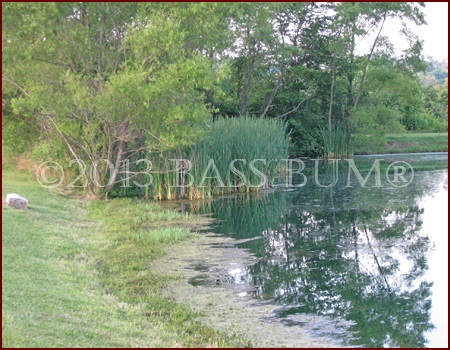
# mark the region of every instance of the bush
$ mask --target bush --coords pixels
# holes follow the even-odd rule
[[[320,126],[318,125],[316,120],[312,121],[309,119],[290,118],[288,121],[289,125],[291,140],[290,155],[294,157],[298,156],[309,157],[316,157],[321,155],[323,147],[321,143],[321,135]]]
[[[400,133],[406,130],[405,129],[401,122],[401,115],[399,111],[382,105],[376,105],[374,106],[366,106],[353,112],[352,122],[357,134],[373,134],[371,135],[379,134],[381,135],[387,133]]]
[[[353,137],[355,153],[361,154],[384,153],[387,145],[386,136],[387,133],[400,133],[405,131],[405,127],[401,122],[401,113],[395,109],[380,105],[373,106],[368,106],[354,112],[353,119],[354,126],[356,131]]]
[[[448,129],[448,120],[439,119],[423,113],[417,114],[408,114],[404,116],[401,120],[402,123],[408,131],[436,132],[446,132]]]

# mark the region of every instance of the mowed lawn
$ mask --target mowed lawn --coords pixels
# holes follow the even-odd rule
[[[18,193],[29,200],[29,210],[21,210],[10,208],[3,204],[2,211],[2,347],[137,347],[242,346],[240,338],[223,335],[194,320],[196,316],[187,306],[177,304],[158,294],[158,286],[151,282],[159,279],[149,273],[148,262],[164,252],[161,247],[186,236],[185,231],[178,229],[157,230],[154,238],[151,231],[146,231],[146,241],[153,249],[140,240],[124,238],[133,223],[142,222],[133,213],[140,206],[130,201],[112,201],[108,204],[100,202],[96,204],[95,215],[88,215],[90,202],[54,193],[41,187],[26,174],[3,170],[2,183],[3,203],[7,193]],[[148,215],[148,204],[141,205],[141,214],[167,222],[173,217],[177,218],[177,213],[168,213],[161,211]],[[137,279],[141,282],[136,293]]]
[[[3,206],[2,211],[2,347],[106,347],[129,346],[153,346],[158,345],[157,331],[147,322],[141,322],[142,317],[137,317],[138,310],[120,308],[119,302],[114,296],[104,293],[89,259],[94,235],[93,224],[87,220],[84,202],[56,194],[40,187],[30,180],[28,175],[23,173],[3,172],[2,186],[3,202],[7,193],[15,192],[27,198],[29,202],[29,210],[19,210]]]
[[[411,153],[434,152],[443,152],[448,151],[448,133],[403,133],[399,134],[387,134],[382,146],[379,142],[371,143],[370,137],[367,137],[367,143],[363,142],[355,147],[355,154],[395,153]]]
[[[388,151],[390,153],[408,153],[431,152],[437,152],[448,151],[448,133],[414,133],[408,134],[388,134],[386,138]]]

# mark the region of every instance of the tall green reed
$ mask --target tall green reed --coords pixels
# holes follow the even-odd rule
[[[322,138],[324,146],[323,152],[324,152],[323,156],[329,159],[352,157],[354,154],[353,142],[350,131],[346,125],[343,122],[337,121],[333,123],[331,130],[328,128],[321,128],[320,131]]]
[[[279,159],[287,159],[290,140],[287,134],[287,124],[279,120],[246,116],[239,118],[231,118],[221,117],[212,123],[206,132],[204,139],[192,146],[187,148],[169,151],[158,155],[152,154],[150,159],[155,166],[153,190],[153,198],[160,200],[165,199],[187,198],[192,199],[209,198],[215,195],[236,192],[246,192],[255,191],[272,186]],[[174,168],[174,163],[168,164],[167,159],[188,159],[193,167],[188,171],[194,181],[188,186],[181,189],[177,184],[182,184],[182,174]],[[265,175],[267,179],[263,184],[261,173]],[[230,165],[234,165],[235,171],[231,170]],[[256,171],[262,172],[257,176]],[[190,181],[190,176],[186,181]]]

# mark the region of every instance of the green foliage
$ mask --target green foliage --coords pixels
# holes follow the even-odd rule
[[[431,132],[446,132],[448,129],[448,121],[446,120],[438,119],[424,113],[418,114],[409,114],[404,116],[401,120],[402,123],[408,131]]]
[[[423,89],[416,73],[425,69],[421,42],[405,27],[402,32],[410,44],[400,57],[394,57],[392,45],[384,35],[383,24],[395,18],[407,19],[419,25],[424,23],[422,4],[405,3],[105,3],[2,3],[3,105],[3,149],[19,153],[45,143],[56,147],[43,146],[36,152],[50,159],[78,158],[91,165],[104,158],[114,166],[110,173],[105,162],[98,168],[97,177],[104,183],[113,183],[98,193],[92,185],[86,189],[100,196],[113,193],[123,195],[117,186],[122,180],[118,167],[126,156],[133,162],[147,152],[178,152],[198,143],[207,135],[211,118],[223,115],[238,117],[247,115],[281,119],[287,121],[292,141],[290,151],[292,156],[318,156],[325,146],[321,128],[340,120],[355,134],[374,134],[401,130],[400,123],[408,130],[444,130],[447,126],[447,87],[441,84],[437,89]],[[356,44],[362,41],[372,49],[362,54],[356,52]],[[445,68],[442,64],[437,73],[441,82]],[[141,191],[135,189],[126,195],[138,195]],[[65,146],[65,156],[59,154]],[[164,185],[160,178],[157,186]],[[22,137],[16,137],[20,129]]]
[[[324,146],[323,155],[328,159],[349,157],[353,157],[353,141],[349,130],[347,126],[343,123],[338,121],[333,124],[331,130],[323,128],[321,130],[321,134]]]
[[[401,123],[400,114],[397,110],[380,105],[377,106],[368,106],[360,109],[354,112],[352,121],[356,132],[353,136],[355,150],[360,154],[375,153],[383,153],[386,149],[386,134],[390,132],[405,132],[404,126]]]
[[[422,130],[438,132],[447,131],[448,129],[448,79],[446,79],[445,84],[436,86],[436,87],[427,86],[423,88],[424,102],[424,106],[422,114],[425,120],[416,122],[421,128],[418,129],[408,128],[408,130]]]
[[[40,133],[40,127],[33,115],[23,115],[14,113],[11,104],[11,97],[5,92],[3,93],[2,118],[2,144],[3,152],[11,156],[16,156],[27,152],[39,141]]]
[[[3,43],[5,43],[3,61],[6,66],[3,83],[16,95],[11,101],[13,113],[35,116],[51,143],[64,142],[68,158],[78,158],[92,165],[102,158],[114,165],[114,172],[108,172],[104,161],[98,169],[97,176],[101,183],[116,182],[118,171],[116,165],[122,161],[125,154],[132,154],[141,149],[165,150],[192,144],[202,138],[204,125],[210,120],[211,111],[205,100],[205,93],[210,90],[215,78],[208,60],[193,46],[186,45],[187,35],[183,12],[179,13],[176,6],[167,7],[156,5],[144,17],[145,4],[80,3],[72,5],[62,4],[30,4],[29,8],[18,4],[4,5]],[[28,77],[21,70],[23,66],[37,67]],[[14,18],[19,14],[23,16],[18,32],[14,25]],[[94,186],[88,186],[89,190],[100,196],[109,190],[98,192]],[[16,50],[24,50],[28,54],[14,58]]]
[[[401,114],[395,109],[389,108],[382,105],[376,106],[369,106],[362,108],[362,107],[353,113],[352,123],[357,133],[367,133],[384,134],[388,132],[400,132],[404,131],[404,128],[400,121]]]

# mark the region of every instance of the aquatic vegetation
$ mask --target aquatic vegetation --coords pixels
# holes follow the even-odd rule
[[[288,158],[288,152],[290,141],[287,132],[287,124],[279,120],[250,117],[246,116],[241,118],[229,118],[221,117],[212,123],[204,139],[191,147],[163,152],[158,154],[151,154],[150,159],[154,167],[152,174],[154,180],[150,187],[153,194],[155,200],[184,198],[193,199],[202,199],[234,192],[249,192],[258,191],[272,186],[281,161]]]
[[[329,158],[339,158],[352,157],[354,153],[353,145],[353,141],[351,137],[351,134],[348,128],[344,123],[338,121],[334,123],[331,129],[321,128],[321,134],[324,145],[324,157]]]

